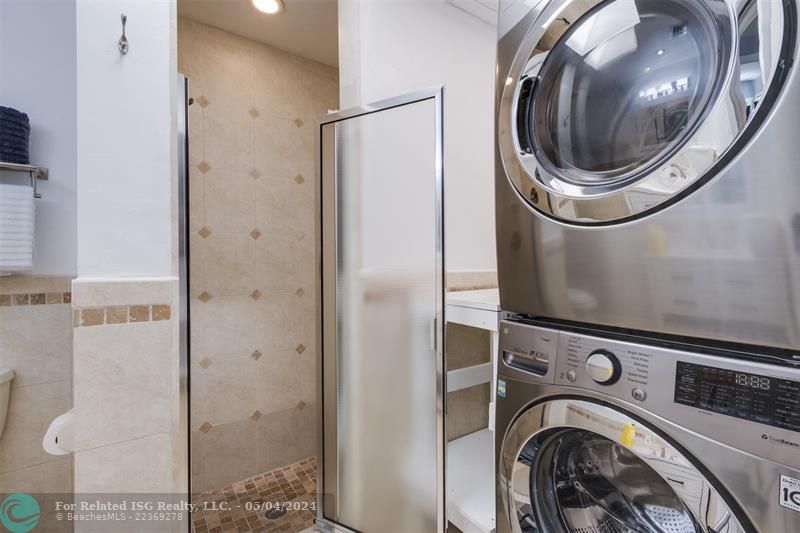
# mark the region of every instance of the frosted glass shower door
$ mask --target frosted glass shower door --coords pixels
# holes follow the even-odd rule
[[[444,452],[443,409],[443,266],[441,89],[435,89],[329,117],[320,126],[320,143],[322,280],[321,383],[322,419],[321,520],[366,533],[431,533],[444,531],[443,493]]]

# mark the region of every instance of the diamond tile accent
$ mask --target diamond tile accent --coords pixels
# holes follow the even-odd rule
[[[198,296],[199,300],[204,303],[208,302],[212,297],[208,292],[204,291]]]
[[[204,226],[198,232],[198,233],[201,237],[205,239],[206,238],[211,234],[211,232],[208,228]]]
[[[257,300],[261,298],[262,294],[256,288],[250,295],[250,296],[253,300]]]
[[[208,172],[211,168],[209,164],[204,161],[199,164],[198,164],[197,168],[204,174]]]
[[[254,229],[250,232],[250,236],[255,240],[258,240],[262,234],[257,228],[255,229]]]
[[[298,288],[295,292],[296,296],[298,297],[302,297],[306,294],[305,293],[304,289],[300,288]]]
[[[260,351],[256,350],[250,356],[253,360],[257,360],[261,358],[263,354]]]
[[[254,179],[257,179],[261,177],[261,175],[262,175],[258,169],[254,168],[247,173]]]
[[[204,422],[199,428],[200,431],[204,433],[208,433],[213,427],[213,425],[208,422]]]
[[[296,118],[298,119],[295,119],[294,124],[299,128],[303,126],[304,124],[303,120],[299,119],[301,118]]]
[[[248,110],[249,115],[254,119],[261,115],[257,108],[252,108]]]
[[[205,96],[201,95],[196,100],[202,109],[203,108],[207,107],[210,103],[208,99]]]
[[[302,410],[306,407],[307,404],[303,401],[301,400],[296,404],[297,409]]]
[[[256,421],[260,419],[262,415],[262,413],[258,410],[257,410],[253,412],[253,413],[250,417],[251,420]]]
[[[212,362],[207,356],[200,361],[199,366],[204,369],[207,369],[212,363]]]
[[[302,344],[301,344],[297,346],[296,351],[298,354],[302,354],[306,349],[306,347]]]
[[[301,184],[304,183],[305,179],[301,174],[297,174],[294,179],[294,180],[297,184]]]

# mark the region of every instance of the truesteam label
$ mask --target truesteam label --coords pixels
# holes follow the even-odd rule
[[[780,475],[780,495],[779,502],[781,506],[800,512],[800,480],[784,475]]]
[[[505,398],[507,393],[506,386],[506,382],[503,380],[499,379],[497,382],[497,396],[503,398]]]

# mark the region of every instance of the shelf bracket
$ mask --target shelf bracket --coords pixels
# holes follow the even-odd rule
[[[43,197],[38,191],[37,184],[39,180],[49,180],[49,170],[46,168],[32,165],[12,163],[0,162],[0,170],[15,172],[25,172],[29,175],[34,192],[34,197],[38,199]]]

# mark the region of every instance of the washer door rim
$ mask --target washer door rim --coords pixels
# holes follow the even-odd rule
[[[793,62],[796,40],[796,0],[781,1],[783,33],[780,52],[770,71],[770,76],[765,82],[762,101],[753,114],[726,135],[717,137],[714,147],[703,146],[698,140],[718,122],[725,119],[726,103],[737,90],[739,27],[756,2],[748,2],[737,12],[738,0],[701,0],[716,16],[725,57],[721,59],[716,88],[694,130],[679,142],[662,161],[661,154],[653,159],[659,162],[655,167],[645,165],[647,170],[604,183],[589,184],[573,182],[549,171],[550,162],[542,164],[536,153],[527,153],[520,148],[516,124],[518,97],[521,85],[538,72],[546,58],[531,66],[533,60],[563,44],[560,37],[551,49],[533,55],[549,29],[560,20],[557,15],[570,6],[581,5],[584,15],[615,0],[543,0],[547,4],[519,23],[530,26],[519,44],[504,84],[498,84],[499,100],[497,128],[498,157],[513,191],[527,208],[536,214],[565,225],[590,227],[620,224],[648,216],[674,204],[716,176],[757,134],[763,121],[775,110],[774,104],[780,95]],[[685,162],[688,155],[707,149],[711,162],[688,171]]]
[[[570,404],[596,409],[600,408],[614,413],[615,417],[635,425],[637,431],[645,433],[662,441],[673,455],[681,458],[704,482],[709,491],[709,498],[713,495],[717,503],[725,506],[726,522],[732,522],[748,533],[756,533],[755,527],[723,486],[693,455],[683,448],[672,437],[649,422],[621,407],[592,397],[576,395],[560,395],[539,399],[525,406],[514,419],[504,437],[499,451],[498,488],[505,513],[510,522],[510,530],[515,533],[524,533],[519,517],[532,516],[536,520],[536,510],[529,493],[525,502],[514,492],[515,481],[520,473],[530,475],[525,453],[530,441],[564,430],[590,431],[614,442],[619,442],[619,433],[611,430],[590,426],[582,421],[569,423],[563,420],[547,421],[547,414],[567,409]],[[699,523],[706,528],[716,525],[707,523],[707,517],[699,516],[691,504],[687,502],[681,494],[675,491]],[[669,484],[669,481],[653,463],[629,447],[638,458],[648,464]]]

